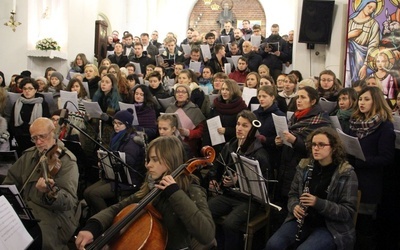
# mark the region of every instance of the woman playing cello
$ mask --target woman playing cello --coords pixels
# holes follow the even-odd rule
[[[199,186],[197,177],[190,175],[180,175],[174,179],[170,174],[179,166],[184,163],[184,150],[181,141],[174,136],[158,137],[150,143],[148,150],[146,168],[148,169],[147,178],[139,191],[126,199],[100,212],[89,219],[86,225],[79,233],[75,242],[77,248],[82,249],[103,233],[107,228],[111,226],[113,220],[117,213],[130,204],[140,201],[145,196],[149,193],[153,186],[158,189],[162,190],[161,194],[153,200],[152,204],[162,216],[162,224],[168,232],[168,242],[165,249],[196,249],[201,245],[208,245],[213,242],[215,231],[215,226],[207,204],[206,194],[204,190]]]

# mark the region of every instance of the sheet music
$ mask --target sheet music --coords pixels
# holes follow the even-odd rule
[[[248,107],[250,101],[252,97],[257,96],[257,89],[253,88],[243,87],[242,96],[242,97]]]
[[[0,195],[5,196],[5,197],[13,206],[15,211],[19,217],[19,218],[28,220],[33,219],[33,216],[30,210],[23,209],[27,207],[26,206],[25,203],[20,195],[20,194],[15,185],[0,185]]]
[[[189,65],[189,69],[194,70],[192,71],[200,73],[201,63],[202,62],[197,62],[191,61]]]
[[[227,61],[232,65],[230,66],[234,66],[234,65],[233,61],[231,57],[226,57]]]
[[[67,108],[69,112],[76,112],[80,110],[77,110],[78,106],[78,99],[77,92],[72,92],[68,91],[60,90],[60,103],[61,107],[64,107],[65,103],[68,101],[66,108]],[[73,104],[69,103],[72,102]]]
[[[224,71],[226,75],[229,75],[231,72],[231,65],[228,61],[228,63],[224,63]]]
[[[261,43],[261,36],[251,35],[250,42],[251,42],[253,47],[259,47]]]
[[[331,116],[330,117],[329,116],[331,123],[333,127],[333,128],[342,130],[342,129],[341,125],[337,116]]]
[[[54,102],[53,93],[47,92],[40,92],[42,93],[39,93],[43,95],[45,100],[47,103],[50,110],[50,114],[51,113],[58,109],[58,103],[56,103]]]
[[[243,56],[239,55],[233,55],[232,58],[233,63],[236,69],[237,69],[238,65],[238,59]]]
[[[188,44],[181,44],[182,48],[182,51],[183,49],[185,55],[190,55],[191,53],[191,46]]]
[[[260,104],[251,104],[250,106],[250,110],[253,111],[257,110],[259,108]]]
[[[101,167],[104,172],[105,176],[106,179],[111,180],[115,180],[115,175],[113,167],[114,166],[119,163],[111,156],[109,156],[107,152],[102,150],[97,151],[98,155],[98,159],[100,160]],[[124,175],[120,172],[118,180],[119,182],[127,184],[132,185],[132,182],[129,170],[126,166],[123,166],[122,170],[123,170]],[[126,162],[126,156],[125,152],[118,152],[119,159],[120,157],[125,164]]]
[[[332,102],[327,100],[326,99],[321,97],[319,101],[319,103],[323,111],[327,112],[328,114],[332,112],[336,108],[337,104],[336,102]]]
[[[230,36],[220,36],[220,38],[223,44],[225,45],[229,43],[230,41]]]
[[[286,118],[285,116],[278,116],[274,114],[272,114],[272,116],[276,132],[278,136],[280,136],[284,144],[290,147],[293,147],[291,143],[290,143],[286,140],[284,138],[283,132],[287,131],[287,132],[289,131]]]
[[[83,100],[82,101],[82,102],[85,108],[86,112],[90,118],[100,118],[102,113],[103,113],[98,103],[99,102],[94,102]]]
[[[217,116],[207,120],[208,131],[210,136],[212,146],[217,145],[223,143],[225,143],[225,138],[223,134],[218,133],[217,129],[222,127],[220,116]]]
[[[202,44],[200,45],[201,51],[203,58],[207,58],[210,59],[212,58],[210,48],[208,44]]]
[[[33,241],[33,239],[24,226],[11,205],[6,198],[2,195],[0,198],[0,216],[1,220],[0,227],[0,249],[26,249]]]
[[[291,118],[294,114],[294,112],[292,111],[287,111],[287,120],[290,120]]]
[[[142,74],[140,63],[132,62],[130,63],[133,63],[135,66],[135,74],[139,75]]]
[[[400,131],[398,130],[394,130],[395,134],[396,134],[395,147],[396,149],[400,149]]]
[[[128,108],[132,108],[133,110],[133,114],[134,118],[132,122],[132,125],[135,126],[140,125],[138,121],[138,119],[136,109],[134,104],[129,104],[121,102],[119,102],[120,110],[127,110]]]
[[[271,203],[269,197],[268,191],[266,186],[265,181],[260,168],[259,162],[237,154],[232,152],[231,155],[232,158],[235,163],[241,193],[248,195],[252,194],[254,199],[258,200],[261,204],[267,204],[275,208],[279,211],[283,208],[278,206]],[[250,188],[247,182],[245,178],[249,180]],[[243,170],[240,164],[241,161],[243,164]]]
[[[358,139],[359,138],[355,137],[345,134],[342,130],[338,129],[336,129],[340,138],[342,141],[347,153],[354,156],[359,159],[366,161],[365,157]]]
[[[182,127],[190,130],[194,129],[196,127],[193,123],[192,121],[181,108],[178,108],[175,112],[178,116],[181,123]]]

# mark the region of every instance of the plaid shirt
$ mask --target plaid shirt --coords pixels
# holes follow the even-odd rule
[[[314,208],[318,213],[324,216],[327,229],[329,230],[333,237],[338,250],[345,249],[353,249],[355,241],[355,227],[353,223],[353,218],[355,214],[356,210],[358,183],[357,177],[352,167],[348,162],[344,162],[337,168],[332,177],[328,190],[327,199],[323,199],[317,198]],[[308,170],[307,166],[309,162],[309,159],[302,159],[298,165],[295,177],[293,180],[289,194],[288,206],[289,214],[284,222],[295,219],[293,212],[295,206],[299,204],[299,198],[303,190],[304,179],[307,174]]]

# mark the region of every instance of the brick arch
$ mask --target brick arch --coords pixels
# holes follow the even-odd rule
[[[217,3],[221,6],[219,11],[215,11],[211,10],[210,6],[205,5],[203,0],[198,0],[194,6],[190,15],[188,25],[201,33],[207,33],[210,29],[220,30],[220,26],[217,22],[217,18],[222,8],[220,0],[212,1]],[[234,4],[232,10],[235,15],[237,20],[241,20],[245,19],[252,20],[261,20],[262,35],[265,35],[266,27],[266,17],[262,4],[257,0],[232,0]],[[196,20],[199,24],[195,25]],[[235,29],[237,24],[235,24],[234,27]],[[200,17],[200,20],[197,18]]]

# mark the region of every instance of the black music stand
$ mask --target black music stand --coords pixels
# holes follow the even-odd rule
[[[279,211],[283,208],[278,206],[271,203],[269,197],[267,188],[265,183],[269,181],[263,177],[259,164],[258,160],[253,160],[239,154],[231,152],[231,156],[236,166],[236,172],[237,172],[240,191],[244,195],[249,197],[249,210],[247,220],[247,225],[245,241],[245,250],[247,246],[248,225],[250,221],[250,214],[251,204],[253,199],[259,202],[264,205],[269,205],[275,208]]]

